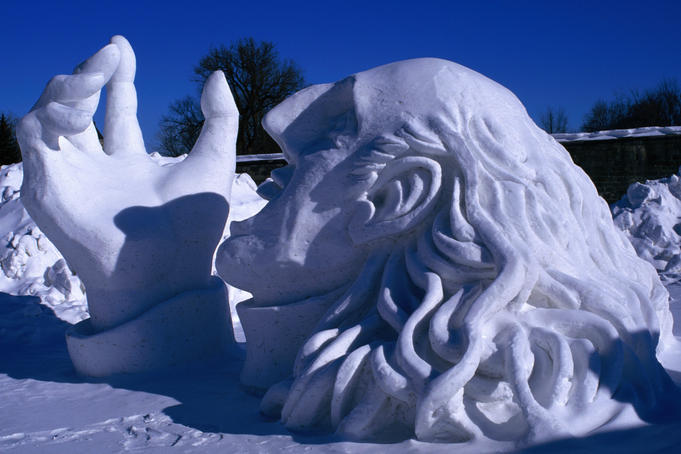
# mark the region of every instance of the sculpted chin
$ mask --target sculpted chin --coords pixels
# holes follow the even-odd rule
[[[672,341],[668,295],[651,266],[639,259],[630,244],[613,225],[608,207],[584,172],[574,165],[565,149],[532,122],[519,100],[507,89],[460,65],[437,59],[418,59],[382,66],[331,84],[312,86],[291,97],[268,114],[263,125],[281,146],[291,165],[273,174],[273,181],[260,189],[272,199],[259,215],[234,226],[235,237],[223,244],[218,254],[218,269],[225,279],[252,292],[255,297],[240,310],[249,343],[244,383],[259,381],[247,372],[257,356],[263,376],[274,370],[278,383],[259,383],[269,390],[262,401],[262,411],[279,417],[288,428],[298,430],[324,428],[357,439],[408,436],[430,441],[467,441],[475,439],[528,442],[556,436],[587,434],[632,406],[642,419],[653,420],[670,409],[664,407],[676,389],[656,359],[656,349]],[[290,329],[305,332],[294,347],[295,360],[283,365],[262,351],[289,342],[276,325],[296,315],[307,321]],[[251,314],[276,314],[258,319]]]

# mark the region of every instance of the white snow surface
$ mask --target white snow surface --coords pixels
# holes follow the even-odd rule
[[[80,281],[68,267],[60,253],[35,224],[22,205],[19,193],[23,175],[23,165],[20,163],[3,166],[0,170],[0,235],[2,239],[0,246],[0,291],[10,294],[24,296],[28,295],[40,298],[41,302],[55,312],[60,319],[73,324],[87,317],[84,289]],[[0,320],[0,329],[4,328],[4,320]]]
[[[625,233],[634,246],[639,256],[651,263],[658,271],[663,281],[667,283],[678,282],[681,278],[681,180],[677,174],[666,178],[631,184],[625,195],[611,207],[615,224]]]
[[[142,375],[120,376],[105,380],[88,380],[75,375],[64,342],[64,330],[87,316],[84,291],[78,277],[71,272],[59,253],[36,226],[23,208],[19,196],[22,174],[21,163],[0,168],[0,235],[5,240],[0,247],[0,425],[0,452],[33,453],[123,453],[128,452],[173,453],[261,453],[266,452],[305,453],[453,452],[485,452],[484,447],[426,443],[410,440],[389,444],[346,442],[327,435],[289,433],[278,421],[268,420],[259,413],[260,398],[246,393],[239,384],[240,359],[230,358]],[[616,222],[629,236],[640,254],[655,265],[665,280],[671,295],[670,306],[675,319],[674,334],[681,337],[681,295],[679,255],[680,236],[676,233],[681,219],[681,185],[677,176],[640,185],[632,185],[626,197],[612,208]],[[528,453],[577,453],[581,452],[628,453],[656,453],[675,452],[681,444],[681,424],[624,427],[594,434],[585,438],[559,440],[522,450]],[[246,218],[258,211],[265,203],[254,193],[255,185],[246,174],[237,178],[234,184],[230,220]],[[681,382],[681,352],[670,352],[663,362],[676,382]],[[230,298],[232,306],[249,295],[231,288]],[[163,164],[172,164],[176,159],[156,157]]]

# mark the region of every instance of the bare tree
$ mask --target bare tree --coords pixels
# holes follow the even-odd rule
[[[559,133],[563,133],[567,131],[567,117],[563,108],[554,109],[553,107],[548,107],[546,111],[540,116],[540,125],[548,134]]]
[[[262,128],[261,123],[264,114],[291,94],[302,88],[304,83],[301,71],[295,63],[290,60],[281,60],[272,42],[257,42],[252,38],[246,38],[232,43],[229,47],[221,46],[211,49],[208,54],[201,59],[195,71],[197,77],[195,81],[201,86],[212,72],[219,70],[223,71],[233,93],[240,115],[240,122],[237,143],[237,154],[269,153],[278,151],[278,147]],[[195,97],[187,97],[172,104],[168,115],[164,116],[161,122],[160,141],[162,152],[173,155],[189,152],[198,135],[203,121],[198,102]]]
[[[9,164],[19,162],[22,160],[20,149],[16,137],[15,130],[16,120],[12,117],[8,115],[0,114],[0,165]]]
[[[170,156],[178,156],[189,152],[192,148],[199,134],[204,121],[199,104],[195,98],[189,96],[173,102],[169,107],[170,113],[162,117],[160,124],[161,131],[159,135],[160,148],[163,154]]]
[[[642,95],[636,91],[632,92],[627,118],[627,124],[620,127],[658,126],[677,125],[681,125],[681,90],[676,80],[670,79],[665,79],[653,90],[648,90]]]
[[[681,89],[675,79],[665,79],[655,89],[646,91],[642,94],[634,89],[629,96],[618,95],[615,100],[609,103],[602,100],[597,101],[584,119],[582,130],[590,132],[595,131],[613,129],[624,129],[648,126],[664,126],[681,125]]]
[[[604,100],[598,100],[584,118],[581,130],[589,132],[613,129],[617,129],[623,122],[629,108],[629,103],[624,96],[618,95],[617,99],[609,103]]]

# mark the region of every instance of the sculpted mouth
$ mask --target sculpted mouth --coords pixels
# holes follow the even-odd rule
[[[246,221],[233,221],[230,225],[229,229],[230,233],[229,239],[234,239],[238,237],[244,237],[250,235],[250,224]]]
[[[259,186],[256,191],[259,196],[268,201],[272,200],[278,196],[284,189],[272,180],[268,179]]]
[[[271,172],[271,177],[259,186],[257,190],[258,195],[269,201],[279,196],[286,186],[287,186],[293,175],[295,170],[295,166],[291,164],[287,164],[286,166],[276,169]]]

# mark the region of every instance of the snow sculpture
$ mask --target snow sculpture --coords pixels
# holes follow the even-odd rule
[[[656,274],[614,226],[607,207],[588,178],[553,139],[535,126],[514,94],[477,73],[445,60],[419,59],[391,64],[351,76],[337,83],[311,86],[270,111],[263,124],[283,149],[291,165],[272,173],[272,181],[258,189],[272,200],[255,216],[232,226],[232,234],[219,249],[216,266],[225,280],[255,295],[238,307],[247,340],[247,357],[241,378],[245,385],[266,390],[261,409],[293,429],[324,428],[358,439],[417,436],[420,440],[458,442],[481,439],[505,447],[563,435],[584,435],[632,409],[645,421],[679,416],[679,394],[655,356],[673,341],[667,293]],[[223,283],[210,277],[211,258],[228,212],[238,114],[224,79],[216,73],[207,82],[201,104],[207,122],[193,152],[184,162],[163,168],[146,156],[135,115],[134,54],[125,39],[118,37],[69,76],[57,76],[17,129],[26,167],[21,196],[29,213],[65,256],[86,286],[91,317],[68,333],[68,347],[78,371],[93,375],[142,370],[206,354],[218,348],[227,329]],[[108,93],[104,148],[100,147],[91,118],[104,83]]]
[[[77,370],[84,375],[100,376],[151,369],[220,352],[229,336],[228,312],[223,281],[211,275],[212,257],[225,223],[235,165],[234,154],[238,113],[223,75],[217,72],[207,81],[201,103],[206,122],[192,155],[174,166],[160,166],[146,154],[136,115],[137,100],[134,86],[135,58],[128,41],[119,36],[67,76],[53,77],[33,109],[18,123],[17,134],[23,154],[24,178],[21,193],[22,203],[43,232],[52,240],[85,285],[90,316],[66,333],[69,352]],[[103,148],[91,119],[99,101],[100,89],[107,84],[107,103]]]
[[[339,82],[308,87],[273,109],[262,122],[290,162],[259,190],[271,200],[255,217],[232,225],[232,235],[218,248],[217,269],[225,280],[252,293],[254,299],[237,306],[247,341],[247,357],[241,379],[246,386],[266,390],[261,409],[296,431],[322,427],[356,439],[414,436],[422,440],[456,442],[480,440],[513,446],[559,436],[584,435],[632,409],[644,420],[679,416],[678,392],[655,356],[673,340],[667,293],[652,267],[639,258],[623,234],[614,227],[608,208],[585,173],[573,164],[566,150],[531,121],[519,100],[505,88],[463,66],[437,59],[418,59],[391,64],[353,75]]]

